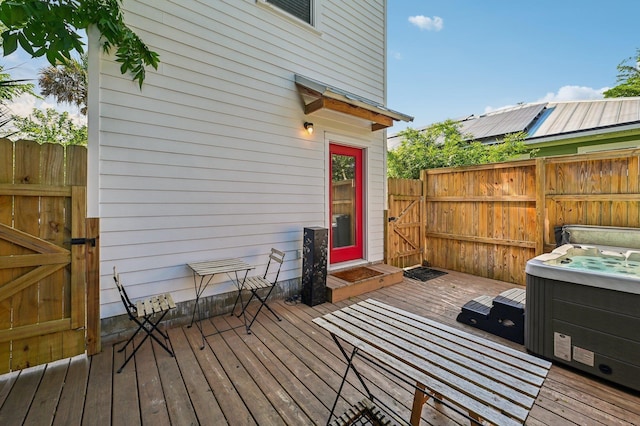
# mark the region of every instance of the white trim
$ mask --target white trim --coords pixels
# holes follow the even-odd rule
[[[330,144],[341,145],[363,150],[362,162],[363,188],[362,194],[363,218],[362,216],[363,226],[362,259],[356,259],[333,264],[333,268],[342,268],[346,265],[367,263],[369,258],[369,214],[370,210],[369,183],[369,169],[368,162],[370,158],[369,148],[371,145],[371,141],[350,137],[329,132],[325,132],[325,220],[325,225],[331,233],[331,222],[329,219],[329,213],[331,209],[329,197],[329,188],[328,183],[330,179],[329,173],[330,167],[329,148]],[[330,255],[331,247],[328,247],[327,254],[327,261],[328,267],[331,267]]]
[[[311,19],[312,23],[310,24],[272,4],[267,1],[269,0],[255,0],[257,5],[301,27],[305,29],[313,32],[319,35],[323,33],[319,29],[321,12],[320,14],[320,0],[311,0]]]
[[[88,79],[88,92],[87,113],[88,129],[87,164],[87,217],[99,217],[99,186],[100,178],[99,167],[100,163],[99,159],[100,141],[100,117],[101,113],[100,92],[100,79],[102,75],[100,67],[102,50],[99,42],[101,36],[96,26],[94,25],[87,29],[88,47],[88,68],[87,73],[92,77]]]

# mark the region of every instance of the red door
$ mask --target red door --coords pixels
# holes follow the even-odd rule
[[[340,145],[330,144],[330,216],[331,220],[330,243],[330,263],[336,263],[363,258],[363,150]]]

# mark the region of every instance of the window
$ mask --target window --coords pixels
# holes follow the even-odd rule
[[[271,4],[307,23],[313,25],[312,18],[312,0],[262,0],[267,3]]]

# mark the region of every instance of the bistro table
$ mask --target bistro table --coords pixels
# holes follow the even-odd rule
[[[188,265],[193,272],[194,281],[194,285],[196,296],[191,322],[189,328],[193,325],[197,310],[199,326],[196,322],[202,336],[202,345],[200,349],[203,349],[205,345],[205,336],[203,330],[201,321],[202,319],[199,301],[204,291],[211,282],[216,274],[225,273],[236,287],[238,293],[231,312],[232,316],[239,299],[242,305],[241,295],[248,272],[255,267],[236,257],[227,259],[222,259],[190,263]]]
[[[337,403],[350,370],[354,372],[369,398],[359,404],[368,413],[348,411],[336,423],[347,424],[362,413],[370,417],[373,408],[404,424],[419,425],[424,403],[430,398],[451,408],[478,424],[484,420],[495,425],[515,425],[524,423],[552,364],[528,354],[372,299],[368,299],[312,320],[318,325],[330,333],[348,363],[336,399]],[[382,393],[384,385],[377,391],[367,386],[363,372],[355,366],[356,359],[375,365],[411,386],[415,392],[409,421],[401,414],[395,412],[376,396]],[[334,416],[335,402],[328,420]],[[390,379],[389,388],[398,385]]]

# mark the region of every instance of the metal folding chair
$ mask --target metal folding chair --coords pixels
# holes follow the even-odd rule
[[[284,259],[285,253],[272,247],[266,270],[262,276],[247,277],[241,290],[250,290],[251,296],[243,306],[242,312],[238,316],[243,315],[246,329],[248,334],[251,334],[250,328],[264,306],[275,316],[278,321],[282,319],[268,306],[267,301],[274,288],[275,288]],[[246,309],[249,304],[254,298],[258,299],[261,303],[257,311],[253,316],[249,324],[247,326]],[[258,292],[263,289],[268,289],[265,296],[261,297]],[[275,275],[272,280],[266,278],[275,271]]]
[[[131,302],[121,282],[114,266],[113,271],[113,277],[117,288],[130,320],[134,321],[139,327],[118,352],[122,352],[133,340],[136,335],[142,330],[146,333],[144,337],[133,349],[117,372],[120,373],[144,342],[150,337],[152,338],[173,357],[174,353],[165,342],[171,343],[168,335],[158,328],[159,324],[168,312],[176,307],[171,295],[167,293],[136,301],[135,304]],[[159,334],[166,342],[161,341],[155,334]]]

